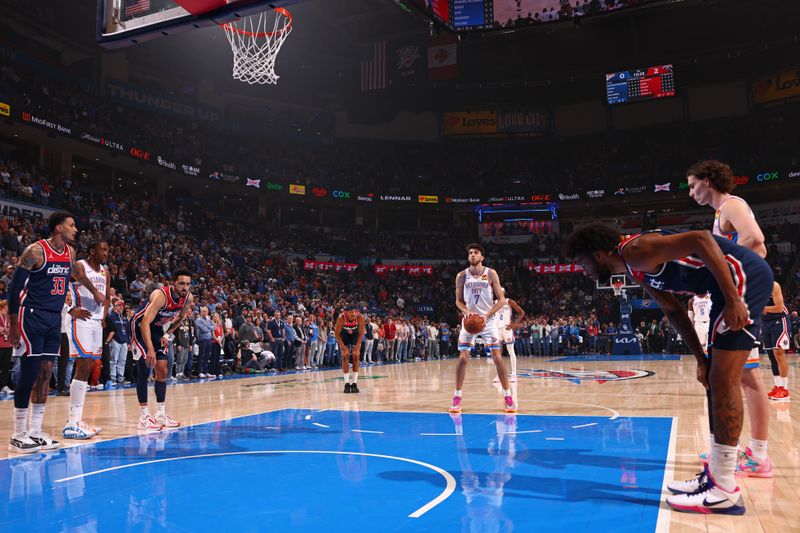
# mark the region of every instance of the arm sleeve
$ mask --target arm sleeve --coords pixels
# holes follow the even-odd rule
[[[21,267],[17,267],[14,272],[11,282],[9,297],[9,315],[18,315],[20,304],[20,296],[30,275],[30,270]]]

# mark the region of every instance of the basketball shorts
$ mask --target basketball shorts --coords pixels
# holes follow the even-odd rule
[[[479,336],[483,339],[485,347],[492,350],[501,348],[500,340],[500,336],[497,319],[493,317],[485,323],[484,327],[481,332],[474,334],[469,334],[463,326],[463,319],[458,341],[458,347],[459,351],[464,351],[471,350],[475,343],[475,338]]]
[[[352,334],[342,331],[340,335],[343,344],[347,347],[354,347],[356,343],[358,334],[356,333]]]
[[[765,349],[772,350],[776,348],[780,348],[786,350],[790,348],[790,339],[789,334],[788,321],[786,316],[780,317],[782,318],[765,320],[762,325],[762,342]]]
[[[135,321],[131,323],[132,335],[132,341],[131,346],[133,359],[137,361],[141,358],[146,358],[146,352],[145,343],[141,334],[140,321]],[[156,334],[151,329],[151,339],[156,355],[156,361],[164,360],[164,361],[168,360],[166,349],[160,344],[164,333]]]
[[[771,269],[764,260],[739,263],[738,267],[743,271],[743,275],[739,277],[734,275],[734,281],[740,294],[742,294],[749,313],[748,325],[738,331],[731,331],[725,323],[722,313],[725,306],[725,298],[716,286],[712,292],[712,307],[710,319],[711,329],[709,336],[709,346],[720,350],[733,351],[742,351],[746,350],[750,352],[745,368],[757,368],[759,363],[758,344],[759,334],[763,309],[772,293],[773,283],[773,274]]]
[[[102,355],[102,348],[103,344],[102,339],[103,329],[101,320],[95,319],[82,320],[70,317],[67,332],[67,336],[69,344],[70,357],[100,359]]]
[[[60,354],[61,338],[61,313],[52,311],[20,306],[18,317],[18,322],[20,330],[20,340],[13,352],[13,356],[44,357],[56,357]]]
[[[514,344],[515,340],[514,334],[513,330],[507,329],[504,324],[500,324],[498,327],[499,338],[501,343],[506,345],[510,344]]]
[[[694,322],[694,328],[698,338],[701,344],[704,348],[707,348],[709,340],[709,322]]]

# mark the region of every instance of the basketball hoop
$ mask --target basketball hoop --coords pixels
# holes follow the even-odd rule
[[[274,8],[275,17],[272,23],[272,30],[268,32],[270,23],[269,16],[266,12],[262,12],[257,15],[246,16],[232,22],[221,24],[231,45],[233,54],[233,78],[251,84],[276,84],[279,76],[275,74],[275,63],[278,52],[291,31],[292,27],[292,16],[289,11],[283,8]]]
[[[624,285],[624,281],[620,280],[615,280],[611,282],[611,286],[613,290],[615,296],[620,296],[622,292]]]

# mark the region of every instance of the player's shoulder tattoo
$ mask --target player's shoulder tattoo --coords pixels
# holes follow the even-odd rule
[[[36,242],[28,246],[21,255],[18,261],[17,266],[21,267],[28,270],[32,270],[41,267],[45,259],[44,249],[40,243]]]

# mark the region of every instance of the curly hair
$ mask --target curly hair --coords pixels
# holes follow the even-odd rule
[[[477,243],[471,243],[466,246],[466,251],[469,252],[469,251],[474,249],[478,251],[483,255],[485,256],[485,250],[483,246]]]
[[[567,238],[562,248],[562,256],[569,258],[574,258],[580,255],[589,256],[598,251],[610,251],[616,249],[620,242],[621,234],[615,228],[601,224],[592,224],[579,227],[573,230]]]
[[[696,163],[687,170],[686,177],[693,176],[699,179],[708,179],[711,186],[716,190],[722,193],[730,193],[735,187],[734,175],[731,168],[728,164],[715,160],[704,160]]]

